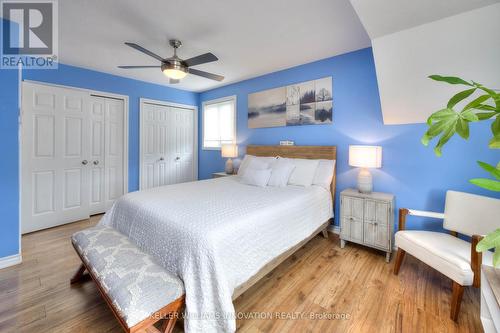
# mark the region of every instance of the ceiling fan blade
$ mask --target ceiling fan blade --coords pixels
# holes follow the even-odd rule
[[[163,58],[156,54],[134,43],[126,42],[125,43],[125,44],[133,48],[150,56],[160,61],[163,61]]]
[[[173,79],[169,79],[169,83],[172,84],[176,84],[180,82],[180,80]]]
[[[201,55],[184,60],[184,62],[188,67],[202,64],[210,62],[217,61],[218,59],[214,54],[210,53],[206,53]]]
[[[218,81],[221,81],[225,78],[222,76],[202,71],[196,69],[188,68],[189,73],[200,76],[210,79]]]
[[[161,66],[153,65],[146,65],[144,66],[117,66],[118,68],[127,69],[132,69],[149,68],[161,68]]]

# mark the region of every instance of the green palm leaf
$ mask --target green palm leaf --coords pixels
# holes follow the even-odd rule
[[[475,179],[470,179],[469,182],[478,186],[485,189],[497,192],[500,192],[500,181],[484,178],[473,178]]]
[[[433,80],[438,81],[445,82],[451,84],[460,84],[470,86],[474,86],[473,84],[466,81],[460,78],[451,76],[432,75],[428,77]]]
[[[476,251],[481,252],[483,252],[493,248],[498,247],[500,246],[500,228],[494,231],[486,236],[478,243],[476,247]]]

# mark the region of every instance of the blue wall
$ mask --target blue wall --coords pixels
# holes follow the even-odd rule
[[[0,223],[0,258],[17,254],[19,253],[19,152],[18,132],[19,98],[18,92],[19,74],[18,69],[2,69],[0,72],[0,149],[2,160],[0,164],[0,216],[2,216]],[[3,24],[5,20],[0,17],[0,24]],[[3,36],[0,35],[0,43],[2,43]],[[17,25],[12,27],[16,29]]]
[[[226,86],[205,92],[200,95],[200,106],[203,101],[237,94],[237,136],[240,147],[250,144],[278,144],[279,140],[288,139],[293,140],[298,145],[337,145],[338,150],[337,171],[337,199],[340,190],[350,187],[355,187],[358,170],[348,166],[348,144],[366,144],[381,145],[383,149],[383,168],[373,170],[375,191],[390,192],[396,194],[396,206],[425,210],[442,211],[446,189],[451,189],[494,196],[492,192],[484,191],[468,183],[467,179],[485,174],[476,166],[475,160],[480,160],[496,164],[499,159],[500,153],[487,149],[487,144],[490,137],[489,124],[472,124],[471,129],[471,139],[467,142],[454,137],[444,149],[444,157],[438,158],[434,155],[432,148],[426,148],[420,142],[420,138],[427,128],[425,124],[405,125],[383,125],[372,50],[369,48],[299,66]],[[247,124],[247,97],[250,93],[326,76],[333,76],[333,98],[334,107],[333,124],[256,129],[248,129]],[[199,162],[199,178],[209,178],[212,172],[224,170],[224,162],[219,151],[209,151],[200,149]],[[414,219],[407,225],[418,228],[425,227],[434,229],[438,226]],[[336,217],[339,213],[339,200],[337,200]]]
[[[0,74],[0,147],[2,160],[0,164],[0,216],[2,216],[0,224],[0,258],[3,257],[17,254],[19,250],[19,171],[18,117],[18,77],[19,75],[18,70],[11,69],[9,70],[1,69]]]
[[[31,80],[94,90],[125,95],[129,96],[129,191],[134,191],[139,189],[139,101],[140,97],[189,105],[198,105],[198,94],[195,93],[122,77],[77,67],[60,64],[58,70],[23,70],[23,80]]]

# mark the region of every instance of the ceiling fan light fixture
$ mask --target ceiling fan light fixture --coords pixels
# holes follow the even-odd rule
[[[163,72],[164,75],[172,79],[177,80],[183,79],[187,74],[187,73],[181,70],[175,69],[164,69]]]
[[[166,77],[170,78],[169,82],[172,84],[178,83],[182,79],[188,74],[206,78],[213,80],[220,81],[224,80],[223,76],[191,68],[191,67],[219,60],[218,58],[210,52],[186,59],[182,59],[177,56],[176,51],[183,44],[178,40],[169,40],[170,45],[174,50],[173,56],[169,58],[163,58],[153,52],[148,50],[137,44],[129,42],[125,42],[126,45],[132,48],[160,61],[160,66],[147,65],[141,66],[131,65],[133,66],[118,66],[118,68],[127,69],[150,68],[156,68],[160,67],[162,72]]]
[[[175,62],[169,63],[164,63],[162,66],[162,71],[164,75],[172,79],[177,80],[183,79],[187,74],[187,70],[186,67],[179,63],[174,61]]]

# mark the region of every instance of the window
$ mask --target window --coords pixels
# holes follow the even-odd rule
[[[212,149],[216,150],[220,149],[223,144],[230,144],[236,142],[236,96],[233,96],[210,101],[203,102],[203,148],[208,150]]]

